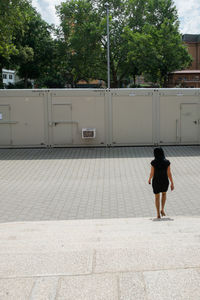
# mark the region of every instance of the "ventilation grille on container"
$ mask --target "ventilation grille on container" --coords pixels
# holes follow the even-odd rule
[[[82,139],[94,139],[96,136],[96,129],[94,128],[82,128]]]

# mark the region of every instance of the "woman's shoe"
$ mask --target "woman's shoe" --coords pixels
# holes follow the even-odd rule
[[[161,214],[163,216],[161,217],[166,216],[165,212],[161,210]]]

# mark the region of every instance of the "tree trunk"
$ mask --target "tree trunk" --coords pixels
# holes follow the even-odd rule
[[[168,76],[166,75],[164,75],[163,83],[163,87],[166,88],[167,86],[167,82]]]
[[[112,80],[111,87],[116,88],[118,88],[118,84],[117,73],[115,69],[113,67],[112,70]]]
[[[133,77],[134,87],[136,84],[136,75],[134,73]]]
[[[160,75],[159,82],[159,87],[162,88],[164,87],[164,80],[162,75]]]
[[[24,79],[24,88],[27,89],[28,83],[28,76],[27,73]]]
[[[110,67],[112,74],[112,78],[111,87],[114,88],[118,88],[118,85],[117,72],[114,65],[114,60],[113,62],[112,56],[110,62]]]

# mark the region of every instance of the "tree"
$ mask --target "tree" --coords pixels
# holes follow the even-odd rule
[[[171,0],[166,1],[160,0],[152,0],[147,3],[147,5],[145,9],[146,13],[145,23],[142,28],[136,32],[127,27],[126,32],[129,48],[128,61],[138,66],[139,72],[147,76],[152,82],[156,83],[158,82],[161,87],[165,87],[169,73],[179,69],[184,69],[191,63],[191,59],[185,46],[183,45],[181,36],[178,30],[179,23],[176,10]]]
[[[69,74],[68,69],[69,63],[67,59],[66,58],[66,50],[63,44],[63,43],[62,39],[53,39],[53,44],[51,48],[51,59],[50,61],[46,63],[46,66],[42,75],[38,77],[35,81],[36,86],[40,88],[63,88],[67,85],[65,84],[69,82],[71,83],[71,78],[69,78]]]
[[[42,19],[39,13],[30,5],[27,8],[27,17],[24,24],[25,29],[22,36],[19,31],[16,34],[17,38],[17,42],[18,54],[12,57],[12,61],[16,66],[19,77],[24,79],[24,86],[26,89],[27,85],[28,79],[36,79],[44,75],[45,71],[47,70],[47,66],[51,63],[54,44],[51,35],[52,27],[44,21]]]
[[[2,0],[1,4],[2,12],[0,19],[0,24],[3,24],[0,36],[0,48],[1,68],[5,66],[16,69],[20,78],[24,79],[24,87],[27,87],[28,79],[35,79],[43,76],[48,71],[48,67],[52,60],[52,55],[54,51],[54,42],[51,34],[54,28],[45,22],[40,15],[32,6],[30,0]]]
[[[74,86],[81,78],[87,81],[97,78],[107,81],[107,52],[106,11],[105,0],[67,0],[56,8],[61,21],[61,27],[57,30],[46,23],[32,6],[29,0],[1,0],[0,5],[1,12],[0,17],[0,68],[7,66],[15,68],[22,79],[26,88],[28,79],[34,79],[39,87],[64,87],[66,82]],[[165,86],[168,73],[178,69],[186,68],[191,60],[186,49],[182,44],[176,8],[172,0],[109,0],[110,52],[111,87],[119,87],[131,76],[135,82],[136,76],[142,74],[150,78],[152,82],[159,82],[160,86]],[[51,37],[54,32],[54,38]]]
[[[106,56],[107,50],[106,25],[106,14],[105,1],[75,0],[70,0],[57,7],[57,10],[61,20],[61,25],[66,45],[70,53],[69,55],[71,64],[71,72],[73,75],[75,81],[82,79],[88,80],[91,78],[97,78],[106,80],[107,74],[106,76],[107,60]],[[116,0],[109,1],[110,7],[110,43],[111,47],[110,60],[112,86],[117,86],[118,84],[119,77],[124,77],[123,73],[119,74],[119,70],[126,58],[125,48],[120,47],[123,43],[123,39],[122,34],[124,26],[124,19],[120,17],[124,14],[124,5],[122,1]]]
[[[184,46],[182,45],[181,36],[178,31],[179,23],[176,9],[172,0],[109,0],[110,20],[110,53],[111,87],[119,87],[124,79],[131,76],[135,81],[135,76],[142,73],[149,74],[153,81],[159,81],[160,85],[165,85],[168,72],[185,67],[190,63],[190,58]],[[106,80],[106,65],[107,61],[106,57],[107,49],[106,26],[106,13],[105,0],[69,0],[57,7],[58,13],[61,19],[61,27],[63,34],[66,47],[69,51],[70,70],[75,80],[93,78],[97,77]]]
[[[68,63],[68,73],[73,85],[81,79],[85,79],[87,82],[90,78],[94,78],[97,76],[101,76],[102,70],[102,65],[101,61],[102,57],[102,50],[100,41],[101,37],[101,33],[99,32],[98,23],[100,23],[100,16],[93,9],[91,4],[89,1],[81,0],[73,0],[63,3],[57,7],[58,13],[61,19],[61,25],[63,36],[63,40],[66,50],[65,56]]]
[[[123,34],[128,21],[127,14],[127,7],[128,1],[110,0],[109,3],[109,7],[110,41],[110,59],[111,81],[111,87],[120,87],[121,83],[123,79],[128,77],[132,70],[130,70],[130,65],[127,64],[127,48],[125,45],[126,41]],[[99,26],[101,34],[101,42],[103,49],[103,54],[105,66],[106,69],[107,58],[106,56],[107,54],[107,37],[106,24],[107,20],[106,15],[106,8],[105,3],[108,1],[102,0],[90,0],[93,4],[94,9],[98,12],[98,15],[100,15],[101,21]]]
[[[20,33],[23,34],[24,26],[24,21],[26,16],[24,12],[29,4],[29,0],[1,0],[0,5],[0,87],[4,86],[3,85],[2,80],[2,68],[9,64],[9,62],[11,55],[18,54],[18,50],[16,47],[16,40],[15,33],[17,28]]]

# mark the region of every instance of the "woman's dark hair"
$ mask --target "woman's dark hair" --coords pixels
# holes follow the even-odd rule
[[[154,155],[155,159],[160,160],[165,159],[165,155],[163,149],[161,148],[155,148],[154,151]]]

